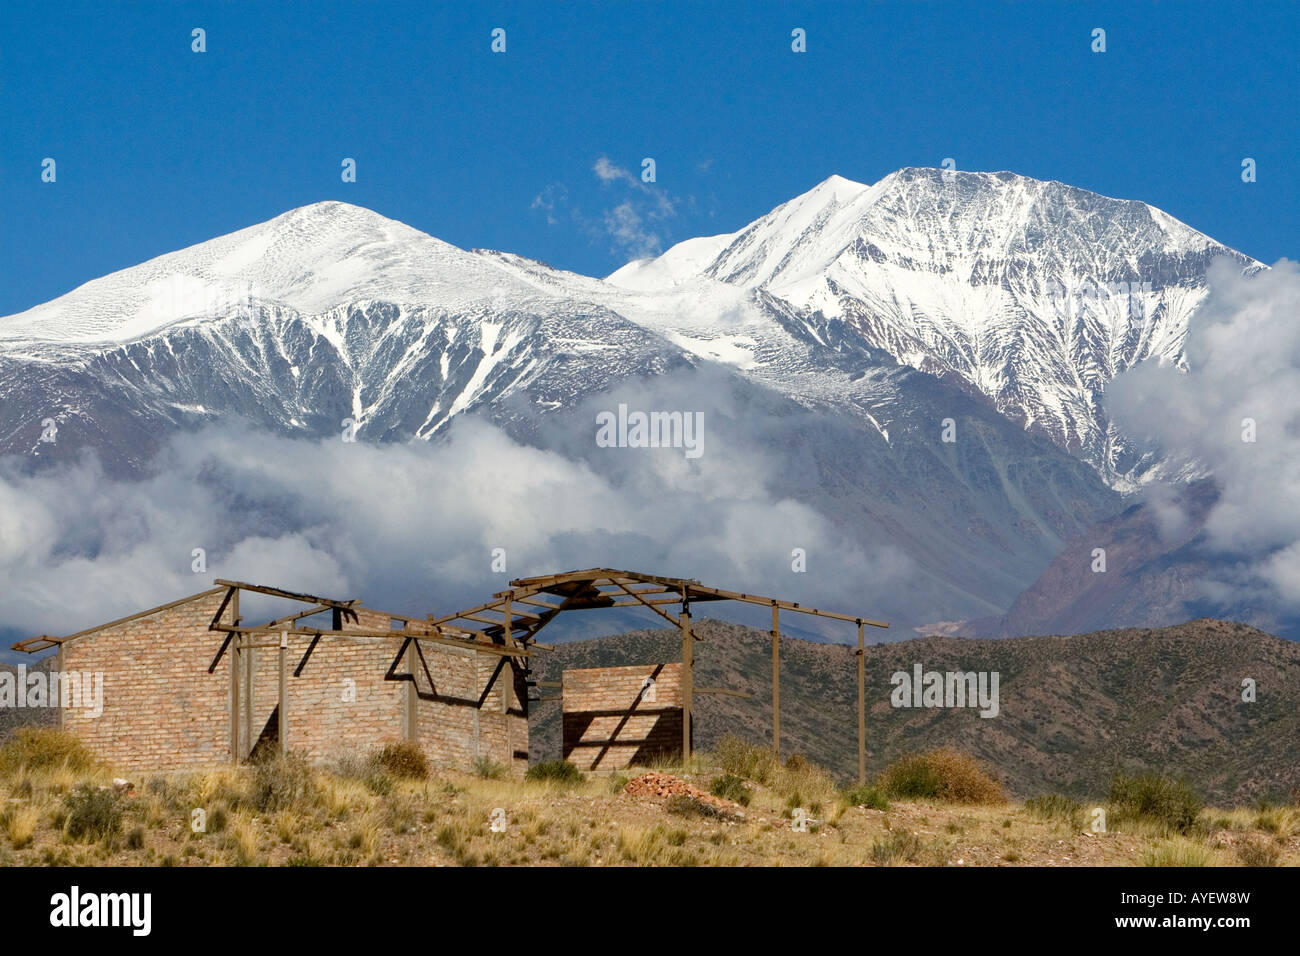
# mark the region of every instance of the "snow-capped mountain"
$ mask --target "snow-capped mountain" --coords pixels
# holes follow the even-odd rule
[[[770,492],[812,505],[853,536],[904,561],[916,585],[882,614],[913,623],[999,614],[1074,537],[1121,506],[1103,478],[1121,486],[1137,474],[1100,412],[1099,395],[1115,372],[1150,355],[1177,362],[1188,316],[1204,293],[1204,267],[1219,253],[1256,265],[1149,207],[1006,174],[955,174],[903,169],[870,188],[835,176],[734,234],[688,240],[653,260],[631,263],[604,280],[567,273],[515,254],[460,249],[368,210],[336,202],[319,203],[94,281],[27,312],[0,320],[0,451],[44,463],[96,450],[111,471],[139,472],[170,433],[233,416],[285,435],[336,436],[348,422],[362,441],[432,440],[462,415],[485,415],[519,439],[607,468],[593,447],[591,410],[658,387],[717,405],[724,437],[766,448],[776,462]],[[1056,294],[1081,282],[1150,282],[1140,321]],[[961,442],[940,441],[943,420],[959,422]],[[51,418],[59,440],[41,441]]]
[[[834,176],[736,233],[684,241],[656,259],[633,262],[607,277],[609,283],[643,292],[684,291],[710,280],[761,292],[787,308],[807,338],[841,349],[878,349],[906,365],[952,379],[992,399],[999,411],[1094,465],[1110,483],[1128,488],[1154,464],[1129,453],[1102,411],[1101,397],[1108,382],[1126,368],[1150,358],[1180,364],[1189,318],[1206,294],[1205,270],[1213,258],[1226,255],[1251,271],[1263,265],[1218,243],[1146,203],[1107,198],[1084,190],[1006,173],[950,172],[908,167],[870,186]]]

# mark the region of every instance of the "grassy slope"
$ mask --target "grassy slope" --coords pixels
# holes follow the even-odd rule
[[[816,820],[807,833],[791,828],[788,793],[757,786],[742,819],[725,820],[682,810],[664,799],[622,793],[622,779],[590,778],[574,786],[447,775],[421,780],[372,780],[318,771],[290,799],[260,808],[255,770],[246,768],[140,778],[133,794],[100,798],[100,810],[81,819],[103,823],[113,813],[117,822],[101,831],[70,835],[69,816],[80,785],[107,786],[112,774],[106,768],[74,771],[65,766],[38,772],[8,771],[0,778],[0,865],[774,865],[1187,865],[1294,864],[1300,861],[1300,810],[1206,811],[1192,836],[1176,836],[1148,820],[1115,821],[1107,833],[1087,833],[1076,814],[1047,819],[1017,802],[976,807],[899,800],[883,811],[850,805],[825,790],[801,798]],[[207,810],[207,831],[195,834],[189,821],[194,807]],[[488,825],[496,809],[505,810],[506,831],[494,834]],[[714,774],[697,764],[689,778],[706,787]]]

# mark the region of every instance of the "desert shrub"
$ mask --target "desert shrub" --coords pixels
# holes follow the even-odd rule
[[[15,849],[22,849],[32,842],[39,823],[40,815],[36,807],[22,804],[12,804],[0,812],[0,823]]]
[[[733,774],[724,774],[713,781],[710,787],[710,793],[714,796],[745,806],[749,805],[753,796],[753,790],[747,786],[742,778]]]
[[[86,784],[65,796],[64,801],[65,812],[63,824],[65,832],[75,840],[87,840],[108,839],[116,836],[121,828],[123,813],[122,803],[118,794],[110,788],[101,789]]]
[[[529,767],[525,776],[528,781],[555,782],[570,784],[582,782],[585,778],[581,771],[574,765],[566,761],[556,760],[540,762]]]
[[[394,776],[380,766],[376,758],[377,750],[366,754],[349,753],[339,757],[334,764],[333,769],[338,776],[362,782],[374,795],[385,796],[391,794],[394,784]]]
[[[1122,819],[1126,817],[1158,822],[1176,832],[1185,833],[1194,828],[1204,804],[1187,783],[1154,775],[1131,776],[1120,773],[1113,778],[1110,790],[1109,801],[1116,811],[1113,815]]]
[[[714,757],[718,765],[725,773],[766,785],[771,783],[779,767],[779,762],[770,748],[753,744],[731,735],[725,735],[715,748]]]
[[[871,809],[885,811],[889,810],[889,802],[883,791],[879,787],[868,785],[853,787],[845,791],[843,795],[845,803],[850,806],[861,806]]]
[[[879,783],[887,795],[897,798],[934,799],[950,802],[972,804],[988,804],[1005,802],[1005,795],[1001,785],[970,755],[945,747],[922,754],[906,756],[889,765],[882,774]]]
[[[1280,849],[1273,841],[1250,839],[1237,844],[1234,848],[1237,856],[1243,865],[1253,867],[1270,867],[1278,865],[1280,858]]]
[[[409,740],[386,745],[374,752],[372,759],[375,765],[383,771],[395,777],[409,779],[426,779],[429,774],[429,764],[423,750]]]
[[[922,840],[913,833],[902,831],[895,831],[885,838],[874,841],[871,851],[871,859],[877,864],[886,865],[899,861],[913,862],[922,852],[924,845]]]
[[[483,779],[499,779],[505,775],[506,771],[505,766],[490,759],[485,757],[477,757],[473,763],[473,771],[475,775]]]
[[[1027,799],[1024,805],[1026,812],[1042,820],[1060,820],[1078,828],[1082,828],[1084,821],[1084,807],[1078,800],[1061,794],[1049,794]]]
[[[277,754],[259,759],[253,765],[253,775],[249,797],[251,803],[258,811],[269,812],[298,808],[312,804],[319,793],[311,767],[301,754],[290,752],[283,755]]]
[[[64,767],[80,773],[89,769],[94,765],[93,757],[81,741],[72,735],[53,728],[28,728],[18,728],[12,738],[0,750],[0,773],[8,775],[20,769],[39,770]]]
[[[937,771],[923,755],[907,755],[889,765],[881,775],[880,780],[881,788],[890,796],[896,798],[927,799],[938,798],[942,788],[942,783]]]

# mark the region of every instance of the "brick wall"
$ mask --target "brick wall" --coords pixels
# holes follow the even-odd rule
[[[372,748],[405,739],[405,716],[406,681],[385,678],[401,642],[365,637],[350,638],[331,636],[316,639],[290,634],[286,654],[286,706],[287,746],[315,762],[331,760],[347,753],[363,753]],[[279,648],[262,646],[243,652],[241,674],[241,757],[247,757],[254,745],[279,746]],[[391,617],[381,612],[358,607],[356,620],[343,619],[342,630],[389,630]],[[279,635],[249,635],[249,643],[257,645],[279,644]]]
[[[406,671],[414,675],[416,722],[419,743],[431,761],[437,765],[470,766],[478,759],[490,760],[521,776],[526,771],[528,759],[527,692],[522,665],[518,659],[471,651],[417,640],[408,650]],[[411,622],[407,631],[418,634],[423,629],[418,622]]]
[[[644,764],[656,758],[680,756],[683,718],[681,687],[682,664],[678,663],[566,670],[562,674],[563,758],[585,770],[618,770],[634,764]],[[645,687],[646,678],[653,678],[653,701]]]
[[[103,713],[96,719],[81,709],[62,709],[63,728],[83,740],[94,753],[122,771],[214,765],[229,761],[230,655],[225,653],[211,674],[208,669],[224,642],[224,635],[207,629],[224,596],[224,589],[194,596],[187,602],[73,639],[62,646],[62,670],[103,674]]]
[[[285,653],[286,713],[283,727],[288,747],[318,762],[403,740],[416,740],[435,766],[467,768],[481,756],[522,774],[527,768],[527,691],[521,666],[513,660],[428,642],[412,645],[393,666],[406,634],[429,633],[427,626],[416,620],[393,632],[394,638],[289,636]],[[231,666],[238,674],[239,757],[246,760],[256,747],[278,750],[281,731],[279,634],[244,635],[242,651],[222,654],[213,673],[208,670],[227,636],[207,629],[226,593],[221,588],[172,607],[73,639],[63,645],[64,669],[104,673],[103,715],[95,720],[74,709],[64,711],[64,726],[115,767],[125,770],[177,769],[219,764],[230,760]],[[356,618],[344,617],[341,630],[391,631],[393,617],[372,609],[356,608]],[[234,623],[229,607],[221,622]]]

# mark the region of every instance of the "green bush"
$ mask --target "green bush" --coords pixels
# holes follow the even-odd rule
[[[101,789],[88,785],[84,785],[64,797],[65,813],[63,824],[66,833],[74,840],[92,840],[113,838],[120,832],[123,815],[122,803],[118,794],[111,789]]]
[[[893,798],[935,799],[949,802],[971,804],[989,804],[1006,802],[1002,787],[973,757],[952,748],[944,747],[923,754],[906,756],[889,765],[882,774],[879,783],[884,792]]]
[[[712,782],[709,792],[714,796],[745,806],[749,805],[753,796],[753,790],[747,786],[741,777],[728,773],[717,778]]]
[[[843,796],[846,804],[850,806],[861,806],[875,810],[887,811],[890,806],[886,796],[878,787],[870,785],[855,786],[845,791]]]
[[[314,802],[318,794],[317,787],[311,767],[302,755],[292,752],[286,754],[263,757],[253,763],[253,777],[249,797],[252,804],[259,811],[270,812],[307,806]]]
[[[574,765],[566,761],[553,760],[540,762],[529,767],[525,775],[527,780],[534,781],[549,781],[570,784],[582,782],[585,778],[581,771]]]
[[[371,759],[380,770],[399,778],[425,780],[429,774],[428,761],[422,749],[415,744],[408,741],[404,741],[387,745],[375,751]]]
[[[1127,817],[1159,822],[1178,833],[1186,833],[1193,828],[1204,806],[1201,800],[1187,783],[1154,775],[1132,776],[1119,773],[1112,779],[1109,800],[1120,819]]]
[[[921,799],[931,799],[938,798],[942,789],[942,781],[936,769],[922,755],[910,755],[901,758],[888,766],[881,776],[881,786],[889,796],[896,798]]]
[[[24,767],[30,770],[51,769],[66,765],[69,769],[79,772],[88,770],[94,763],[93,758],[82,742],[70,734],[51,728],[27,728],[18,728],[12,738],[0,749],[0,773],[8,775]]]

